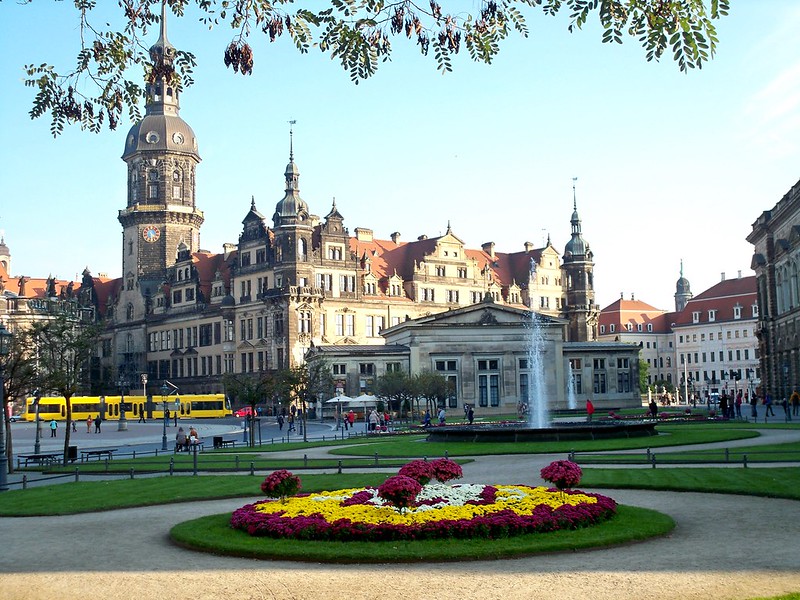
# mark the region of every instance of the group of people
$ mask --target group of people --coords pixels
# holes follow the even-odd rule
[[[388,412],[379,413],[376,409],[373,409],[368,416],[369,432],[387,431],[391,421],[391,417]],[[353,412],[348,413],[348,421],[351,413]]]
[[[179,427],[176,436],[175,452],[185,451],[189,451],[193,445],[197,445],[200,440],[197,430],[192,426],[190,426],[188,436],[183,427]]]

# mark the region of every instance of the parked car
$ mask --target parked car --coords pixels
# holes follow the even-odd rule
[[[242,418],[252,416],[253,412],[251,406],[244,406],[234,412],[234,416],[238,418]]]
[[[10,415],[9,419],[11,422],[15,422],[23,420],[23,419],[22,415],[17,415],[11,414],[13,415]]]

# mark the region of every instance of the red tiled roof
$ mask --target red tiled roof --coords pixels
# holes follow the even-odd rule
[[[652,324],[652,332],[668,332],[670,322],[665,319],[666,311],[654,307],[640,300],[626,300],[621,298],[600,311],[599,324],[608,328],[613,324],[617,332],[624,333],[628,324],[635,325],[641,324],[645,325]]]
[[[699,323],[709,323],[709,310],[716,310],[714,322],[734,320],[734,307],[738,305],[741,309],[741,319],[752,319],[752,306],[757,303],[756,276],[738,278],[722,281],[690,300],[682,311],[676,315],[675,324],[679,326],[694,324],[693,313],[699,313]]]

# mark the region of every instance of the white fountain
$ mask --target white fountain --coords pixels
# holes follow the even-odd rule
[[[544,363],[544,356],[546,345],[542,316],[533,310],[533,299],[531,296],[530,300],[531,306],[527,348],[528,370],[528,425],[533,428],[547,428],[550,424],[550,419],[546,391]],[[530,281],[535,280],[536,270],[536,262],[531,258],[530,265]]]

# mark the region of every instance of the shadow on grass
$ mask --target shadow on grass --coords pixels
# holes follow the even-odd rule
[[[669,516],[649,509],[619,505],[617,515],[608,521],[587,528],[518,536],[500,539],[454,539],[410,541],[362,542],[332,542],[254,537],[229,526],[231,513],[212,515],[180,523],[170,530],[170,539],[177,545],[187,549],[214,554],[266,560],[286,560],[306,562],[375,564],[405,562],[444,562],[509,559],[540,554],[597,549],[645,540],[666,535],[674,529],[675,523]]]

